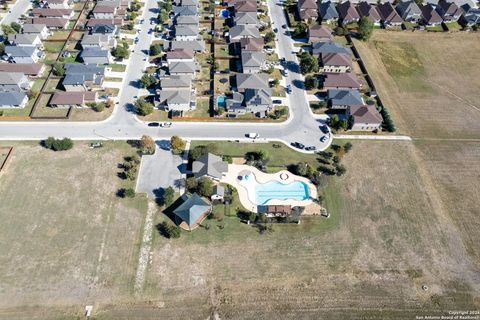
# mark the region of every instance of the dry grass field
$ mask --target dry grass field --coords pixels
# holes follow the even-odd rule
[[[117,163],[121,163],[124,156],[133,154],[134,150],[126,143],[107,143],[105,147],[93,150],[88,148],[87,143],[78,142],[72,150],[61,152],[47,150],[34,143],[16,144],[9,166],[0,178],[0,218],[2,222],[0,229],[0,318],[10,319],[21,318],[27,319],[36,318],[45,319],[56,316],[80,315],[86,303],[108,303],[130,299],[135,272],[141,228],[146,210],[146,199],[141,197],[133,200],[119,200],[114,194],[123,182],[117,176]]]
[[[437,181],[431,180],[413,144],[409,142],[355,142],[353,151],[346,156],[345,163],[348,169],[346,176],[331,182],[325,190],[328,208],[333,215],[328,220],[317,218],[303,220],[301,225],[277,226],[274,233],[260,235],[254,227],[242,224],[234,217],[225,217],[225,229],[219,229],[214,221],[208,229],[199,229],[176,240],[168,240],[157,234],[154,236],[152,261],[142,299],[147,302],[137,305],[104,307],[98,314],[99,319],[193,318],[203,319],[216,314],[222,319],[276,319],[280,318],[303,319],[409,319],[420,314],[439,314],[439,310],[476,309],[480,306],[479,293],[480,274],[478,264],[455,223],[459,220],[466,224],[468,216],[460,215],[455,220],[442,207],[443,201],[435,187]],[[428,286],[427,292],[421,289],[422,284]],[[163,219],[158,215],[157,223]]]
[[[384,104],[388,107],[400,132],[423,138],[480,138],[480,83],[476,66],[480,65],[480,34],[476,33],[471,34],[459,33],[452,34],[438,33],[387,32],[376,30],[371,40],[366,43],[355,40],[355,44],[371,75]]]

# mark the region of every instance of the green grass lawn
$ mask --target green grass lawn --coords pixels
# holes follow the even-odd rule
[[[436,32],[444,32],[444,30],[441,24],[439,25],[431,26],[427,26],[426,29],[427,31]]]
[[[449,31],[458,31],[462,29],[461,25],[458,22],[454,21],[452,22],[445,22],[445,24],[447,27]]]
[[[110,64],[106,66],[112,69],[112,71],[117,72],[124,72],[126,69],[126,65],[120,64]]]
[[[122,82],[123,80],[122,78],[110,77],[105,77],[104,81],[105,79],[105,81],[114,82]]]
[[[58,41],[52,42],[45,41],[44,40],[43,45],[45,49],[45,52],[50,52],[57,53],[61,52],[62,49],[65,43],[66,42],[56,42]]]
[[[196,108],[192,111],[188,111],[184,113],[185,118],[186,117],[210,117],[209,108],[209,99],[207,98],[201,98],[196,100]]]

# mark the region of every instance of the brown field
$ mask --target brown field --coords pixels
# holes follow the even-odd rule
[[[389,109],[400,132],[423,138],[480,138],[480,84],[476,66],[480,65],[480,35],[476,33],[469,34],[463,33],[437,33],[387,32],[376,30],[371,40],[367,43],[354,41],[384,103]]]

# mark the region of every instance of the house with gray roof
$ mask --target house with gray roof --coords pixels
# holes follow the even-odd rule
[[[195,5],[195,7],[189,6],[174,6],[173,9],[173,14],[176,16],[197,16],[198,14],[198,9]]]
[[[259,73],[264,66],[265,66],[266,60],[266,56],[264,52],[260,51],[243,51],[241,54],[242,72],[247,74],[258,73]]]
[[[410,0],[411,1],[404,1],[397,4],[396,9],[397,12],[401,17],[404,21],[412,22],[416,23],[420,21],[422,18],[422,12],[418,6],[414,1]]]
[[[224,198],[225,192],[225,188],[222,186],[218,184],[213,187],[213,193],[211,197],[211,200],[221,200]]]
[[[198,25],[199,23],[199,17],[195,15],[196,16],[177,16],[175,19],[175,23],[177,26],[182,25]]]
[[[445,22],[449,22],[458,21],[459,18],[464,14],[464,10],[460,7],[454,2],[450,2],[446,0],[439,0],[437,5],[435,9],[439,14]]]
[[[181,49],[187,49],[191,50],[195,52],[201,52],[205,51],[205,42],[202,40],[193,40],[191,41],[171,41],[170,45],[170,49],[172,50]]]
[[[110,24],[96,24],[90,28],[90,34],[98,34],[114,36],[118,33],[118,28],[116,25]]]
[[[17,72],[0,72],[0,92],[19,92],[29,90],[31,86],[29,81],[25,74]]]
[[[194,193],[189,197],[185,195],[181,197],[186,199],[180,206],[176,208],[173,212],[177,218],[179,218],[182,222],[179,224],[182,228],[190,231],[196,228],[201,222],[211,211],[211,205],[201,198],[198,194]]]
[[[194,75],[198,68],[197,64],[193,61],[177,61],[173,62],[170,62],[168,66],[170,75]]]
[[[175,40],[178,41],[189,41],[196,40],[198,37],[199,33],[199,29],[198,24],[196,25],[179,25],[175,26]]]
[[[234,24],[237,25],[250,25],[257,26],[259,22],[258,20],[257,13],[255,12],[239,12],[235,15],[234,20]]]
[[[245,112],[249,112],[261,117],[266,117],[268,112],[270,112],[272,109],[271,88],[266,89],[246,89],[244,93]]]
[[[99,47],[105,49],[110,49],[116,46],[116,39],[110,34],[88,34],[84,35],[81,41],[81,45],[83,49],[90,47]]]
[[[228,32],[229,36],[229,41],[232,42],[237,42],[241,40],[243,38],[261,38],[260,33],[257,27],[252,25],[237,25],[231,28],[230,28]]]
[[[170,90],[185,89],[189,89],[191,88],[192,76],[190,75],[173,75],[175,76],[162,77],[160,80],[160,86],[161,90]]]
[[[103,49],[99,47],[88,47],[81,51],[80,56],[84,63],[89,64],[109,64],[111,60],[111,58],[110,51],[106,49]]]
[[[335,4],[330,1],[322,2],[324,1],[320,2],[319,3],[318,8],[320,17],[323,22],[329,23],[337,21],[339,17]]]
[[[28,97],[26,93],[24,92],[1,92],[0,90],[0,108],[24,108],[28,101]]]
[[[333,32],[330,28],[323,25],[314,25],[308,27],[308,42],[312,44],[316,42],[329,42],[333,40]]]
[[[312,51],[313,55],[317,55],[331,53],[350,54],[349,50],[342,46],[341,44],[333,42],[316,42],[318,43],[313,43],[312,47]]]
[[[159,91],[155,99],[157,107],[163,109],[167,111],[174,111],[179,112],[190,111],[194,109],[194,105],[192,103],[192,92],[190,88],[178,88],[176,89],[166,89]]]
[[[36,47],[32,46],[33,47],[27,46],[9,46],[11,45],[5,47],[5,54],[8,60],[17,63],[37,63],[45,54]]]
[[[43,47],[42,46],[42,42],[40,38],[37,34],[23,34],[19,33],[21,34],[12,34],[8,35],[8,42],[10,45],[17,46],[33,46],[39,48]]]
[[[224,162],[221,157],[211,153],[207,153],[196,160],[192,164],[192,172],[195,178],[201,178],[205,176],[218,181],[227,173],[228,169],[228,164],[225,160]]]
[[[332,109],[346,109],[350,106],[363,106],[364,104],[363,100],[358,90],[333,89],[329,89],[327,93],[329,106]]]
[[[50,34],[49,30],[45,24],[24,24],[22,27],[21,33],[24,34],[31,34],[38,35],[41,40],[43,40],[47,38]]]
[[[251,74],[238,73],[236,76],[236,84],[238,92],[243,92],[247,89],[269,89],[268,75],[263,73]]]
[[[397,12],[391,3],[387,2],[385,2],[377,5],[377,11],[379,12],[383,26],[387,28],[391,26],[399,26],[403,23],[403,19],[401,17]]]
[[[426,25],[429,26],[435,26],[440,24],[444,21],[435,9],[435,7],[430,4],[424,4],[426,5],[421,5],[420,8],[422,12],[422,17],[421,22]]]
[[[471,27],[475,25],[480,25],[480,9],[474,8],[469,8],[465,14],[459,20],[462,25],[466,26]]]
[[[65,64],[65,76],[61,83],[66,91],[71,91],[75,92],[92,90],[100,88],[103,82],[105,75],[105,68],[96,65],[90,64]]]

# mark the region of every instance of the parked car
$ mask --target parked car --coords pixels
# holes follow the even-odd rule
[[[327,134],[329,133],[328,128],[326,125],[323,125],[319,127],[322,132],[322,133]]]
[[[291,93],[292,89],[291,91],[291,85],[287,85],[286,90],[287,93]]]
[[[259,137],[260,135],[257,133],[247,133],[246,136],[248,138],[254,139]]]
[[[279,31],[277,30],[279,29],[275,28],[272,30],[276,33]]]
[[[295,142],[291,143],[292,146],[299,149],[304,149],[305,147],[304,145],[298,142]]]
[[[170,122],[165,122],[159,125],[162,127],[167,128],[171,126],[173,124]]]
[[[147,124],[149,125],[147,126],[152,127],[158,127],[161,125],[157,122],[151,122]]]
[[[289,74],[288,70],[286,69],[285,70],[284,68],[283,73],[286,78]]]
[[[308,146],[310,147],[306,147],[305,150],[310,151],[315,151],[316,149],[316,147],[314,146]]]
[[[99,142],[95,143],[91,143],[90,145],[90,148],[93,149],[103,147],[103,144]]]
[[[278,100],[276,99],[271,102],[274,104],[281,104],[282,102],[282,100]]]
[[[283,29],[286,29],[287,27],[286,23],[285,25],[284,23],[282,26]]]
[[[326,138],[328,137],[324,135],[325,136],[323,136],[320,138],[320,142],[323,142],[321,143],[325,142]]]

